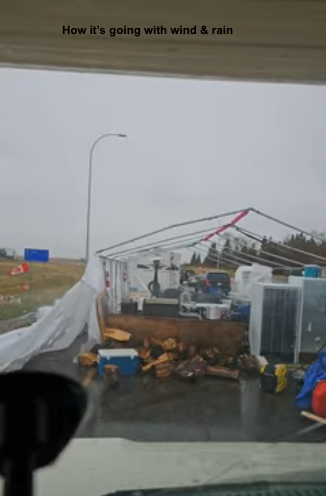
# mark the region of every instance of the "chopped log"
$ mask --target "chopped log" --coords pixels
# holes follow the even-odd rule
[[[142,360],[148,360],[150,357],[150,350],[145,348],[141,348],[137,350],[138,352],[139,358]]]
[[[205,375],[206,368],[206,364],[203,359],[193,358],[195,359],[185,361],[181,363],[176,367],[175,372],[179,376],[184,379],[194,379],[200,376]]]
[[[126,342],[130,340],[131,336],[131,334],[125,331],[119,329],[111,328],[106,328],[104,332],[104,339],[113,339],[120,342]]]
[[[98,365],[98,355],[90,352],[88,353],[79,354],[77,358],[78,364],[83,367],[94,367]]]
[[[174,338],[169,338],[167,339],[162,341],[162,348],[166,351],[172,351],[177,349],[177,340]]]
[[[173,371],[173,364],[170,362],[163,362],[165,363],[160,363],[155,365],[155,374],[157,378],[161,379],[170,377]]]
[[[104,376],[105,382],[111,385],[115,385],[116,384],[119,382],[119,367],[114,365],[105,365],[104,370]]]
[[[229,378],[237,380],[239,377],[239,370],[236,369],[232,370],[225,367],[215,366],[207,366],[206,370],[206,374],[208,375],[221,377],[225,378]]]
[[[166,362],[170,361],[169,360],[169,356],[166,354],[162,354],[158,359],[154,360],[142,367],[142,371],[145,372],[149,371],[150,369],[158,364]]]

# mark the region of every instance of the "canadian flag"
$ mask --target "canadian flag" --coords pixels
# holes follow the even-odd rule
[[[30,269],[29,268],[28,264],[25,262],[11,270],[9,273],[10,276],[17,275],[23,273],[29,272]]]

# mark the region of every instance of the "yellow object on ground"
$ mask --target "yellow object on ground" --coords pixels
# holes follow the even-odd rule
[[[263,390],[268,392],[279,393],[286,389],[288,382],[288,370],[286,364],[268,364],[262,368],[261,372],[260,385]]]

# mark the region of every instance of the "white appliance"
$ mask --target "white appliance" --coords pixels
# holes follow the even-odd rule
[[[263,283],[253,283],[249,336],[251,353],[258,355],[287,355],[296,362],[298,359],[298,351],[295,344],[298,342],[300,309],[301,301],[301,287],[285,284]]]
[[[230,309],[229,305],[225,304],[202,303],[196,303],[195,306],[196,309],[200,309],[204,310],[204,314],[206,319],[213,320],[220,320],[222,317],[224,313],[229,313]]]
[[[326,341],[326,279],[320,278],[312,278],[289,276],[289,286],[300,288],[301,292],[300,310],[298,328],[298,345],[297,343],[298,352],[305,353],[316,353]]]

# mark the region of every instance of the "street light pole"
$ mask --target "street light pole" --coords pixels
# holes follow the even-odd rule
[[[90,224],[91,204],[91,200],[92,178],[92,169],[93,153],[96,146],[102,139],[112,137],[126,138],[128,135],[117,133],[105,133],[97,138],[93,143],[90,149],[89,158],[89,163],[88,186],[88,196],[87,217],[87,221],[86,244],[86,253],[85,257],[87,263],[89,258],[90,232]]]

